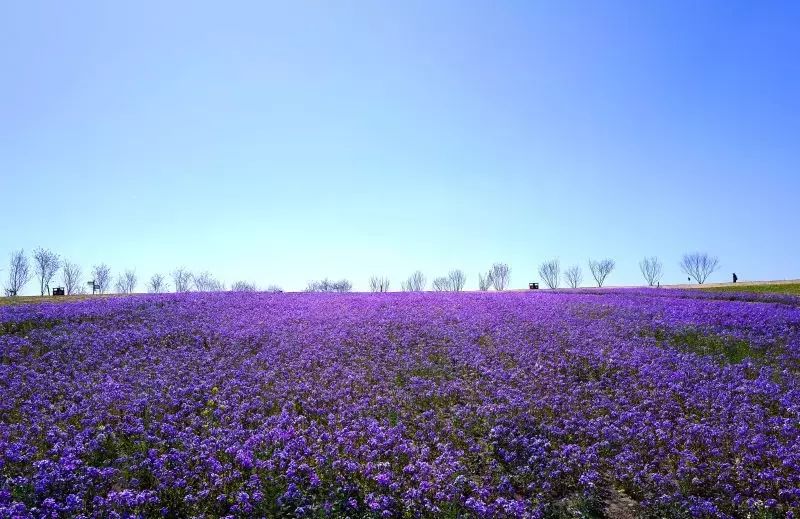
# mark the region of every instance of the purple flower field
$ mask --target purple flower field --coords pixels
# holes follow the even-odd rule
[[[0,517],[312,516],[317,517],[612,517],[622,509],[627,517],[796,517],[800,504],[800,298],[656,290],[580,291],[576,292],[329,294],[187,294],[97,299],[68,303],[0,307]]]

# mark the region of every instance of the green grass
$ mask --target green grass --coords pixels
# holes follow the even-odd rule
[[[695,353],[701,355],[709,355],[716,356],[731,364],[738,364],[746,358],[751,358],[763,361],[764,351],[753,349],[747,341],[714,335],[705,335],[698,330],[688,329],[672,335],[669,339],[675,347],[683,351]]]
[[[697,287],[705,290],[727,292],[739,292],[770,293],[796,295],[800,295],[800,283],[775,283],[777,284],[741,285],[732,285],[721,287]]]

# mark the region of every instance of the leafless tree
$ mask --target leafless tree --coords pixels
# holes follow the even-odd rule
[[[447,276],[442,276],[435,278],[432,282],[432,289],[435,291],[454,291],[452,292],[462,291],[466,282],[466,277],[462,270],[454,269],[449,272]]]
[[[369,281],[369,288],[371,292],[376,293],[389,292],[390,281],[388,277],[382,276],[372,276]]]
[[[501,291],[508,287],[510,280],[510,268],[508,264],[502,263],[496,263],[492,265],[491,272],[491,277],[492,285],[497,291]]]
[[[598,287],[602,287],[607,277],[615,268],[615,260],[608,258],[596,261],[590,259],[589,262],[590,271],[598,286]]]
[[[479,281],[479,291],[488,291],[491,287],[493,283],[492,278],[492,272],[490,271],[485,275],[479,273],[478,277]]]
[[[94,278],[94,282],[98,285],[99,292],[102,294],[107,292],[111,287],[112,276],[110,268],[106,264],[102,263],[94,266],[92,270],[92,274]]]
[[[177,293],[190,291],[193,277],[192,273],[184,267],[179,267],[174,270],[172,274],[173,284]]]
[[[64,285],[64,290],[67,295],[82,293],[84,289],[82,281],[82,268],[76,263],[71,262],[64,259],[62,267],[62,281]]]
[[[324,280],[318,281],[309,281],[305,290],[305,292],[327,292],[332,291],[331,288],[332,283],[329,279],[325,278]]]
[[[453,269],[448,274],[448,279],[451,291],[463,291],[464,287],[466,283],[466,277],[463,271],[459,269]]]
[[[680,264],[681,270],[700,284],[703,284],[712,273],[719,269],[719,262],[718,258],[714,256],[710,256],[706,253],[695,252],[688,254],[684,254]]]
[[[432,289],[438,292],[447,291],[451,290],[449,278],[443,276],[439,277],[433,279],[432,284]]]
[[[641,260],[639,264],[640,270],[647,284],[652,287],[659,283],[663,274],[663,269],[662,264],[656,256],[646,257]]]
[[[333,292],[332,287],[333,283],[328,278],[318,281],[309,281],[305,290],[307,292]]]
[[[134,293],[138,280],[135,271],[128,269],[124,273],[119,275],[116,284],[116,289],[119,293],[124,294],[130,294]]]
[[[352,284],[349,280],[345,279],[337,281],[332,281],[327,278],[320,281],[315,281],[309,282],[306,291],[309,292],[350,292],[352,288]]]
[[[401,283],[402,291],[422,291],[425,289],[426,281],[426,277],[422,272],[418,270],[413,273],[407,280]]]
[[[211,273],[207,271],[204,271],[193,277],[193,282],[195,290],[202,292],[219,291],[224,290],[224,285],[219,280],[215,279]]]
[[[168,286],[165,278],[161,273],[153,274],[148,283],[147,289],[149,293],[162,293],[168,290]]]
[[[57,272],[60,267],[60,260],[58,254],[46,249],[40,247],[34,251],[33,257],[34,259],[34,271],[40,282],[40,290],[41,296],[49,294],[49,284]]]
[[[345,279],[340,280],[333,283],[333,290],[336,292],[342,292],[340,293],[349,292],[352,290],[352,284],[349,280]]]
[[[582,271],[580,265],[574,265],[565,270],[564,276],[568,285],[572,288],[578,288],[582,281]]]
[[[6,291],[7,295],[14,296],[19,295],[19,293],[30,280],[31,276],[29,261],[23,249],[20,250],[14,251],[10,254],[9,269],[6,285]]]
[[[244,281],[235,281],[231,286],[231,291],[238,292],[253,292],[257,291],[255,283]]]
[[[548,287],[552,289],[558,288],[560,280],[560,261],[557,259],[553,259],[542,263],[539,267],[538,271],[540,276]]]

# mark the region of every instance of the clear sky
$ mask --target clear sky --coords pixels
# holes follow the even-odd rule
[[[799,278],[800,274],[800,2],[790,1],[436,2],[150,2],[4,2],[0,8],[0,269],[13,249],[46,246],[88,268],[105,261],[117,272],[134,267],[141,279],[180,266],[209,271],[229,284],[239,278],[301,290],[310,279],[347,277],[361,290],[372,273],[390,276],[394,288],[416,268],[433,277],[456,267],[466,271],[470,288],[493,261],[509,262],[515,287],[537,279],[537,264],[554,256],[567,266],[590,258],[610,256],[619,264],[610,284],[639,284],[638,260],[644,255],[659,255],[665,265],[665,283],[686,280],[677,265],[683,251],[704,250],[719,256],[723,267],[710,281],[726,281],[734,270],[743,279]]]

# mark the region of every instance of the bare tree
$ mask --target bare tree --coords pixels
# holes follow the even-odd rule
[[[168,286],[166,280],[162,274],[158,273],[152,275],[147,285],[148,293],[162,293],[168,290]]]
[[[33,257],[34,259],[34,271],[40,282],[40,289],[41,297],[49,293],[49,284],[57,272],[60,267],[60,260],[58,254],[46,249],[40,247],[34,251]]]
[[[466,277],[463,271],[459,269],[453,269],[448,274],[448,278],[451,291],[463,291],[464,287],[466,283]]]
[[[307,283],[306,292],[331,292],[333,283],[327,278],[319,281],[311,281]]]
[[[110,268],[106,264],[102,263],[93,267],[92,272],[95,284],[97,285],[100,293],[102,294],[107,292],[111,287],[112,276]]]
[[[13,296],[19,295],[19,293],[30,280],[31,276],[30,268],[28,259],[23,249],[14,251],[10,254],[9,269],[6,285],[6,295]]]
[[[424,291],[426,283],[426,278],[422,272],[418,270],[413,273],[407,280],[401,283],[402,291]]]
[[[435,291],[454,291],[452,292],[462,291],[466,282],[466,275],[459,269],[454,269],[449,272],[447,276],[442,276],[435,278],[432,282],[432,289]]]
[[[191,285],[193,277],[192,273],[188,270],[183,267],[179,267],[174,270],[172,274],[173,283],[175,288],[175,292],[187,292],[191,290]]]
[[[371,292],[376,293],[388,292],[390,284],[388,277],[382,276],[372,276],[369,281],[369,288]]]
[[[706,253],[695,252],[688,254],[684,254],[680,264],[681,270],[700,284],[703,284],[712,273],[719,269],[719,262],[718,258],[714,256],[710,256]]]
[[[492,278],[492,273],[490,270],[486,275],[480,274],[480,272],[478,276],[479,280],[479,291],[488,291],[491,287],[493,283]]]
[[[67,295],[82,293],[84,289],[82,281],[82,268],[76,263],[71,262],[64,259],[62,267],[62,281],[64,285],[64,290]]]
[[[207,271],[204,271],[193,277],[194,289],[200,292],[219,291],[224,290],[224,285],[219,280],[215,279],[211,273]]]
[[[352,284],[349,280],[345,279],[340,280],[333,283],[333,291],[342,293],[346,292],[350,292],[352,289]]]
[[[124,273],[119,275],[116,284],[116,288],[119,293],[126,294],[132,294],[135,290],[138,281],[137,276],[134,270],[127,269]]]
[[[549,288],[554,289],[558,288],[560,280],[560,262],[557,258],[552,260],[543,262],[538,269],[539,274]]]
[[[662,264],[656,256],[646,257],[641,260],[639,264],[640,270],[649,287],[655,286],[658,282],[659,284],[663,274],[663,269]]]
[[[257,291],[255,283],[244,281],[235,281],[231,286],[231,291],[238,292],[253,292]]]
[[[598,287],[602,287],[607,277],[615,268],[615,260],[608,258],[596,261],[589,259],[589,267],[593,277],[597,283]]]
[[[580,265],[574,265],[565,270],[564,276],[568,285],[572,288],[578,288],[582,281],[582,271]]]
[[[510,268],[508,264],[502,263],[496,263],[492,265],[491,272],[491,277],[492,285],[497,291],[501,291],[508,287],[510,280]]]
[[[432,284],[432,289],[438,292],[447,291],[451,290],[449,278],[443,276],[439,277],[433,279]]]
[[[313,281],[308,283],[306,290],[308,292],[349,292],[352,288],[352,284],[349,280],[345,279],[337,281],[332,281],[327,278],[320,281]]]

